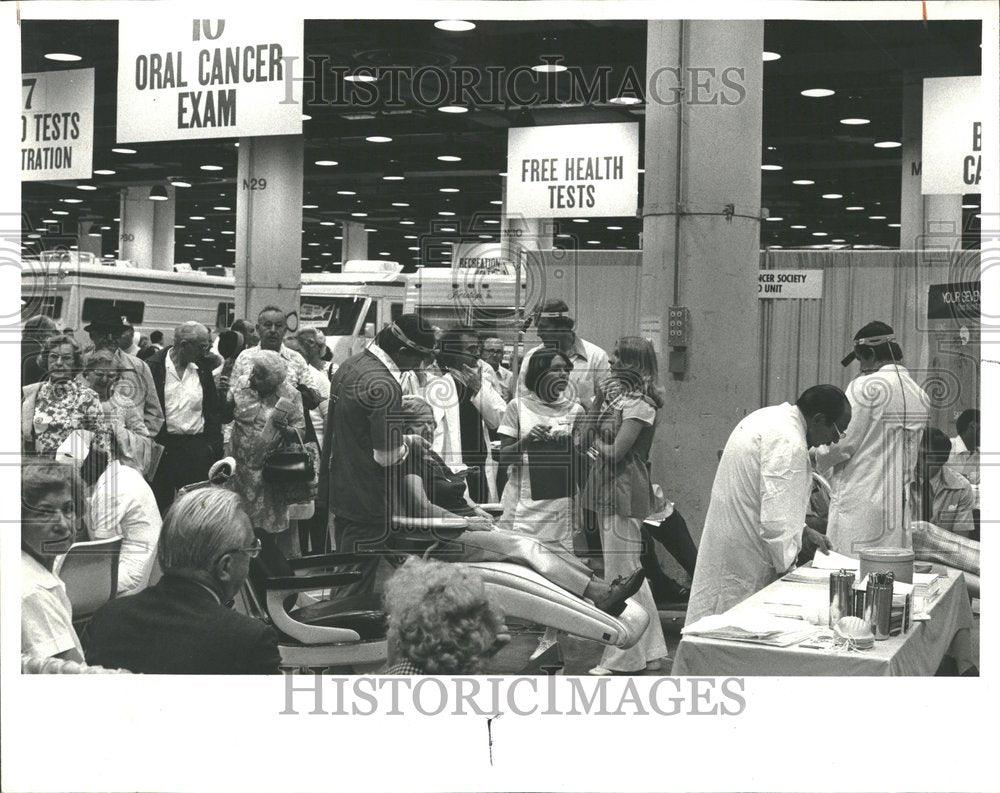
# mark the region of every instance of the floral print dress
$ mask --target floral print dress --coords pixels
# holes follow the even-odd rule
[[[39,387],[32,421],[35,451],[41,454],[54,454],[58,448],[74,430],[82,429],[94,432],[94,445],[103,452],[111,452],[109,427],[99,397],[92,389],[73,380],[55,382],[45,382]]]

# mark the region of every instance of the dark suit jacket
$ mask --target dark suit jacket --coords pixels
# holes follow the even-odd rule
[[[222,452],[222,410],[211,369],[206,365],[197,363],[203,396],[204,436],[221,458]],[[158,398],[166,416],[165,395],[166,357],[172,347],[166,347],[150,357],[146,362],[152,374]],[[167,423],[165,419],[163,426],[158,434],[157,440],[168,433]]]
[[[158,674],[272,674],[277,672],[280,659],[275,631],[266,624],[220,605],[207,590],[194,581],[166,574],[156,585],[134,595],[120,597],[101,607],[94,616],[84,635],[85,654],[88,664],[125,669],[137,673]]]

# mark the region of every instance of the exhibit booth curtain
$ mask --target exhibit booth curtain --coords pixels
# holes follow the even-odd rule
[[[759,299],[760,321],[761,398],[763,406],[792,401],[808,386],[826,382],[844,388],[858,373],[857,363],[844,369],[839,362],[853,347],[853,336],[860,327],[875,319],[891,324],[904,354],[904,365],[932,397],[942,389],[927,365],[929,357],[927,306],[928,286],[965,278],[955,273],[949,261],[930,261],[909,251],[764,251],[761,256],[761,269],[824,271],[823,299]]]

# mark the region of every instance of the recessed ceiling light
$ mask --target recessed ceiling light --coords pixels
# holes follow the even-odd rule
[[[489,202],[493,205],[495,205],[502,206],[503,202],[502,200],[492,200]]]
[[[345,75],[343,79],[350,82],[369,83],[377,81],[377,77],[369,73],[359,73],[357,74]]]
[[[301,206],[304,209],[318,209],[318,205],[312,204],[305,204]]]
[[[901,147],[902,144],[900,142],[892,141],[880,141],[873,144],[875,148],[894,148]]]
[[[565,233],[561,233],[556,235],[557,238],[571,238],[572,236],[571,234]]]
[[[31,233],[33,234],[28,234],[25,236],[29,239],[40,239],[41,235],[37,233]]]
[[[59,221],[55,219],[44,219],[42,222],[46,224],[57,224],[61,221]]]
[[[783,167],[779,165],[769,164],[763,164],[760,169],[767,171],[778,171],[783,170]]]
[[[453,155],[440,155],[436,158],[440,161],[447,162],[459,162],[463,159],[461,157]]]
[[[843,194],[831,193],[822,194],[821,198],[828,199],[839,199],[843,198]]]
[[[598,240],[589,240],[588,239],[587,244],[600,244],[600,241]]]
[[[219,205],[221,206],[215,206],[214,205],[213,210],[220,211],[230,211],[232,207],[225,206]]]
[[[900,228],[902,224],[898,223],[890,223],[889,222],[888,227],[893,228]]]
[[[323,252],[322,251],[321,256],[331,256],[333,255],[332,252]]]
[[[456,230],[455,228],[451,227],[442,227],[439,231],[446,232],[455,232]]]
[[[368,136],[364,139],[368,142],[377,143],[387,143],[392,141],[392,137],[382,136]]]
[[[321,244],[317,242],[310,242],[306,244],[308,245],[307,246],[313,247],[317,247]]]
[[[783,221],[784,219],[783,217],[777,216],[770,216],[764,219],[769,222],[774,222]]]
[[[632,96],[617,96],[619,97],[614,97],[609,100],[609,103],[627,106],[641,104],[642,100],[640,98]]]
[[[314,164],[318,166],[329,167],[338,165],[338,161],[330,160],[317,160]]]
[[[367,217],[369,213],[361,212],[352,212],[351,215],[353,217]]]
[[[224,170],[222,166],[209,164],[200,166],[200,170],[211,171],[219,171]]]
[[[966,209],[977,209],[979,208],[979,204],[963,204],[962,203],[961,208]],[[59,214],[54,212],[53,214]]]
[[[301,114],[301,120],[304,121],[312,120],[312,116],[307,114],[302,113],[304,114]]]
[[[98,169],[93,171],[94,174],[101,175],[112,175],[116,174],[116,170],[104,169]]]
[[[226,252],[235,253],[235,248],[226,248],[225,250]]]
[[[453,188],[449,187],[450,188],[441,188],[440,187],[439,192],[448,193],[457,193],[461,191],[457,188]]]
[[[531,70],[540,73],[560,73],[566,71],[567,67],[561,64],[549,63],[543,63],[531,67]]]
[[[616,225],[610,225],[606,227],[608,228],[606,229],[616,231],[621,229],[622,231],[623,227]]]
[[[333,226],[338,225],[333,221],[321,221],[319,225],[324,226]]]
[[[440,20],[434,23],[435,28],[451,32],[463,32],[472,30],[476,27],[475,23],[469,21],[452,19],[448,20]]]
[[[447,113],[452,114],[460,114],[468,112],[468,108],[463,106],[453,105],[448,105],[446,106],[441,106],[437,108],[439,112]]]
[[[842,119],[841,118],[839,123],[846,125],[865,125],[870,123],[870,119],[862,118],[846,118]]]
[[[409,207],[410,205],[409,203],[405,202],[392,202],[392,206],[397,207]]]
[[[236,231],[228,230],[223,230],[222,229],[221,234],[226,235],[234,235]]]
[[[378,255],[387,256],[391,255],[391,253],[387,251],[383,251],[378,253],[380,254]]]
[[[812,236],[821,237],[829,236],[828,235],[828,233],[824,232],[812,232]]]
[[[96,186],[86,184],[76,185],[77,189],[85,191],[93,191],[98,190]]]
[[[62,53],[55,52],[51,53],[47,53],[43,56],[46,59],[59,62],[76,62],[82,60],[81,56],[69,53]]]
[[[346,195],[344,196],[356,195],[356,191],[348,190],[338,190],[337,193],[339,195]]]
[[[405,176],[401,173],[390,173],[383,174],[382,180],[387,181],[401,181],[405,179]]]
[[[873,216],[869,216],[870,221],[871,220],[885,220],[886,216],[879,215],[875,215]]]
[[[449,216],[447,217],[455,216],[455,212],[449,211],[439,211],[437,214],[441,216]]]
[[[185,243],[184,242],[183,247],[189,247],[193,248],[197,246],[193,243]]]
[[[60,200],[61,202],[66,203],[73,204],[82,203],[82,199],[74,198],[65,198]]]
[[[571,222],[578,223],[588,223],[589,221],[588,219],[580,218],[574,218]]]
[[[408,250],[413,251],[418,251],[421,249],[417,246],[410,246],[406,249]]]
[[[403,220],[399,221],[400,225],[415,225],[415,222],[411,220]]]
[[[808,228],[804,225],[793,225],[789,227],[792,229],[801,230]]]
[[[176,188],[191,188],[191,183],[183,181],[173,181],[169,184]]]
[[[780,59],[781,55],[775,52],[769,51],[762,51],[762,61],[774,61]]]
[[[487,219],[483,221],[486,225],[487,224],[495,225],[500,223],[500,221],[495,219]]]
[[[794,185],[812,185],[816,183],[813,180],[801,179],[796,180],[792,180]]]
[[[65,216],[69,214],[67,211],[61,210],[52,210],[51,214],[61,216]]]
[[[481,234],[477,236],[481,239],[489,240],[493,240],[493,235],[485,234]]]
[[[844,239],[839,238],[830,240],[834,243],[844,243],[847,241]]]
[[[498,176],[503,177],[507,177],[507,172],[498,172]]]
[[[369,227],[365,227],[364,230],[369,233],[373,233],[377,231],[377,229]]]
[[[119,148],[112,148],[111,151],[115,153],[127,155],[135,154],[136,150],[129,148],[117,147]]]
[[[201,221],[205,220],[205,216],[194,215],[193,216],[189,216],[189,220],[196,221]]]
[[[418,237],[414,235],[404,235],[404,239],[410,240],[414,240]]]
[[[822,88],[814,88],[812,89],[807,89],[800,92],[803,96],[815,98],[831,96],[835,94],[834,90]]]
[[[206,242],[213,242],[216,240],[213,238],[201,238],[201,241]]]

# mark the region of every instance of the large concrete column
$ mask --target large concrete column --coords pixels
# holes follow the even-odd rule
[[[717,454],[740,418],[759,407],[758,301],[757,294],[760,228],[763,21],[649,21],[647,37],[647,100],[645,120],[645,159],[641,331],[656,344],[666,399],[653,447],[653,476],[682,510],[697,541],[700,537],[717,465]],[[687,307],[691,314],[684,372],[671,373],[668,340],[668,313],[671,305]],[[722,75],[742,89],[728,88],[720,80]]]
[[[92,254],[99,263],[102,256],[102,236],[91,236],[91,232],[100,233],[100,225],[91,221],[79,221],[77,228],[77,242],[79,252]]]
[[[922,147],[922,104],[923,74],[909,73],[904,78],[902,128],[902,161],[900,207],[900,249],[905,250],[919,250],[931,257],[946,255],[948,250],[961,250],[962,220],[961,195],[921,195]]]
[[[172,271],[174,263],[175,188],[166,185],[168,199],[164,201],[155,201],[148,198],[153,185],[134,185],[122,189],[120,207],[119,258],[134,261],[137,267]]]
[[[274,304],[287,312],[298,311],[301,279],[303,168],[303,137],[298,135],[241,138],[238,157],[236,222],[236,316],[253,321],[264,306]]]
[[[342,221],[342,238],[341,246],[342,250],[341,263],[354,260],[368,260],[368,232],[365,231],[364,224],[356,221]]]

